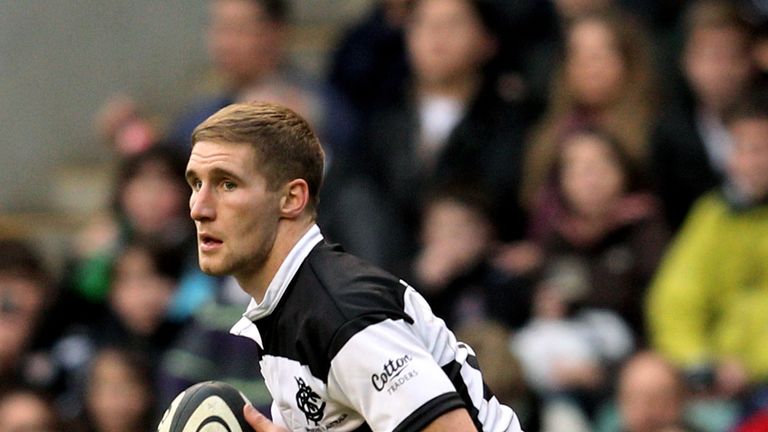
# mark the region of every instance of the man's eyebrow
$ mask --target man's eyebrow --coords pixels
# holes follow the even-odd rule
[[[210,170],[210,173],[211,177],[217,178],[226,177],[231,178],[236,180],[240,180],[240,177],[233,172],[220,167],[215,167]]]
[[[227,177],[232,178],[236,180],[241,180],[240,176],[236,175],[234,172],[218,167],[213,167],[209,172],[210,176],[216,178]],[[192,169],[188,169],[185,173],[185,178],[188,180],[198,177],[198,174]]]
[[[185,171],[185,179],[189,181],[196,177],[197,177],[197,175],[195,171],[191,169],[189,169]]]

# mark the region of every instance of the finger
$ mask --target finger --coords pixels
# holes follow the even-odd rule
[[[243,409],[245,419],[252,428],[257,432],[270,432],[278,430],[273,423],[251,405],[250,404],[246,404]]]

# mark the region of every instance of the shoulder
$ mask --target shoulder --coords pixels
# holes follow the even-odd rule
[[[368,327],[388,319],[413,322],[405,311],[405,286],[397,278],[358,258],[344,252],[340,247],[320,243],[310,254],[294,277],[292,284],[278,308],[260,324],[260,328],[269,328],[271,336],[267,336],[267,353],[292,358],[311,367],[315,376],[322,377],[327,375],[330,360],[351,337]],[[285,338],[288,333],[293,336]]]
[[[711,245],[718,244],[723,239],[731,236],[737,219],[736,213],[732,212],[720,190],[712,190],[696,200],[688,214],[681,228],[676,235],[673,242],[673,248],[681,254],[680,250],[684,250],[686,254],[692,254],[696,256],[702,253],[706,253],[706,249],[702,245]]]
[[[727,202],[721,190],[716,189],[708,192],[703,195],[695,201],[690,211],[688,218],[690,220],[698,220],[714,218],[720,218],[725,216],[729,213]]]
[[[333,309],[325,312],[339,315],[342,320],[348,321],[363,315],[376,314],[388,315],[393,318],[404,318],[404,297],[406,286],[398,278],[379,268],[353,255],[344,252],[340,246],[322,243],[308,256],[306,264],[296,277],[296,289],[311,289],[317,299]]]

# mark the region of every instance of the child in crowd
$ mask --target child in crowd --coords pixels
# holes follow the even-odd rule
[[[684,369],[693,389],[726,398],[744,397],[751,387],[768,383],[768,331],[768,274],[765,264],[768,260],[768,88],[762,87],[751,91],[735,107],[725,119],[733,139],[727,161],[727,176],[722,186],[707,193],[697,201],[667,253],[649,290],[648,315],[652,340],[657,349]]]
[[[586,290],[579,300],[585,306],[610,310],[622,316],[629,325],[638,342],[643,345],[646,333],[643,317],[643,301],[647,287],[665,248],[669,235],[654,197],[645,187],[641,172],[616,139],[601,131],[588,129],[575,132],[565,138],[558,146],[560,153],[548,177],[548,181],[541,190],[531,221],[531,241],[541,249],[542,259],[540,269],[546,274],[551,272],[548,268],[569,268],[573,274],[585,279],[580,283]]]
[[[180,325],[167,319],[167,311],[178,285],[183,259],[172,251],[155,250],[154,245],[136,242],[125,247],[116,259],[106,308],[91,318],[88,325],[76,325],[56,343],[53,349],[55,363],[60,369],[66,381],[66,389],[61,398],[62,404],[69,413],[80,413],[83,408],[80,396],[88,384],[85,372],[96,353],[105,348],[116,347],[140,353],[148,359],[151,365],[158,365],[165,350],[170,347],[178,333]]]
[[[183,279],[172,306],[168,313],[175,320],[182,321],[190,316],[212,293],[214,281],[202,274],[196,264],[194,226],[188,216],[188,187],[184,180],[185,161],[173,150],[160,145],[125,159],[121,164],[115,186],[113,212],[96,217],[76,239],[74,262],[66,282],[69,287],[67,301],[61,308],[64,312],[79,309],[92,311],[70,317],[70,321],[81,321],[88,316],[95,316],[108,297],[111,284],[112,264],[116,256],[126,244],[136,241],[153,243],[157,249],[163,249],[184,258]]]
[[[47,365],[47,359],[40,344],[43,333],[42,328],[45,316],[50,307],[54,294],[51,288],[51,282],[40,257],[25,243],[15,240],[0,240],[0,388],[24,385],[46,388],[53,384],[54,377]]]
[[[153,246],[134,242],[124,249],[115,262],[113,274],[113,281],[108,298],[108,304],[111,312],[102,324],[107,327],[103,332],[103,339],[101,345],[128,344],[135,343],[137,348],[149,353],[160,351],[172,340],[176,326],[167,321],[166,314],[178,285],[183,267],[183,259],[172,251],[153,250]]]
[[[119,349],[108,348],[98,352],[92,360],[89,370],[85,395],[86,431],[91,432],[134,432],[151,430],[156,420],[153,410],[153,396],[150,369],[145,358],[139,354]]]
[[[499,241],[497,232],[489,214],[490,205],[478,189],[469,187],[446,187],[432,192],[424,210],[421,237],[421,247],[411,265],[412,277],[408,280],[423,293],[438,316],[454,326],[489,319],[502,322],[514,329],[526,322],[530,314],[530,295],[527,282],[521,278],[511,276],[493,266],[489,259]]]

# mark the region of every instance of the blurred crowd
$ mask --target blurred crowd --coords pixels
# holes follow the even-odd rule
[[[525,431],[708,432],[768,431],[768,4],[760,0],[378,0],[360,21],[342,32],[331,53],[327,76],[317,79],[289,62],[290,2],[283,0],[209,0],[205,39],[217,86],[179,113],[150,113],[128,95],[117,95],[102,106],[93,124],[119,163],[111,199],[72,240],[62,275],[51,275],[32,245],[16,239],[0,240],[0,432],[47,431],[132,432],[151,429],[174,396],[191,384],[215,378],[237,386],[259,407],[269,407],[270,397],[257,368],[255,343],[227,334],[249,300],[232,279],[207,277],[197,266],[195,229],[188,215],[189,188],[183,177],[191,129],[215,111],[233,102],[268,100],[286,105],[309,119],[325,146],[327,166],[318,219],[326,238],[408,280],[459,335],[475,349],[492,391],[519,414]]]

